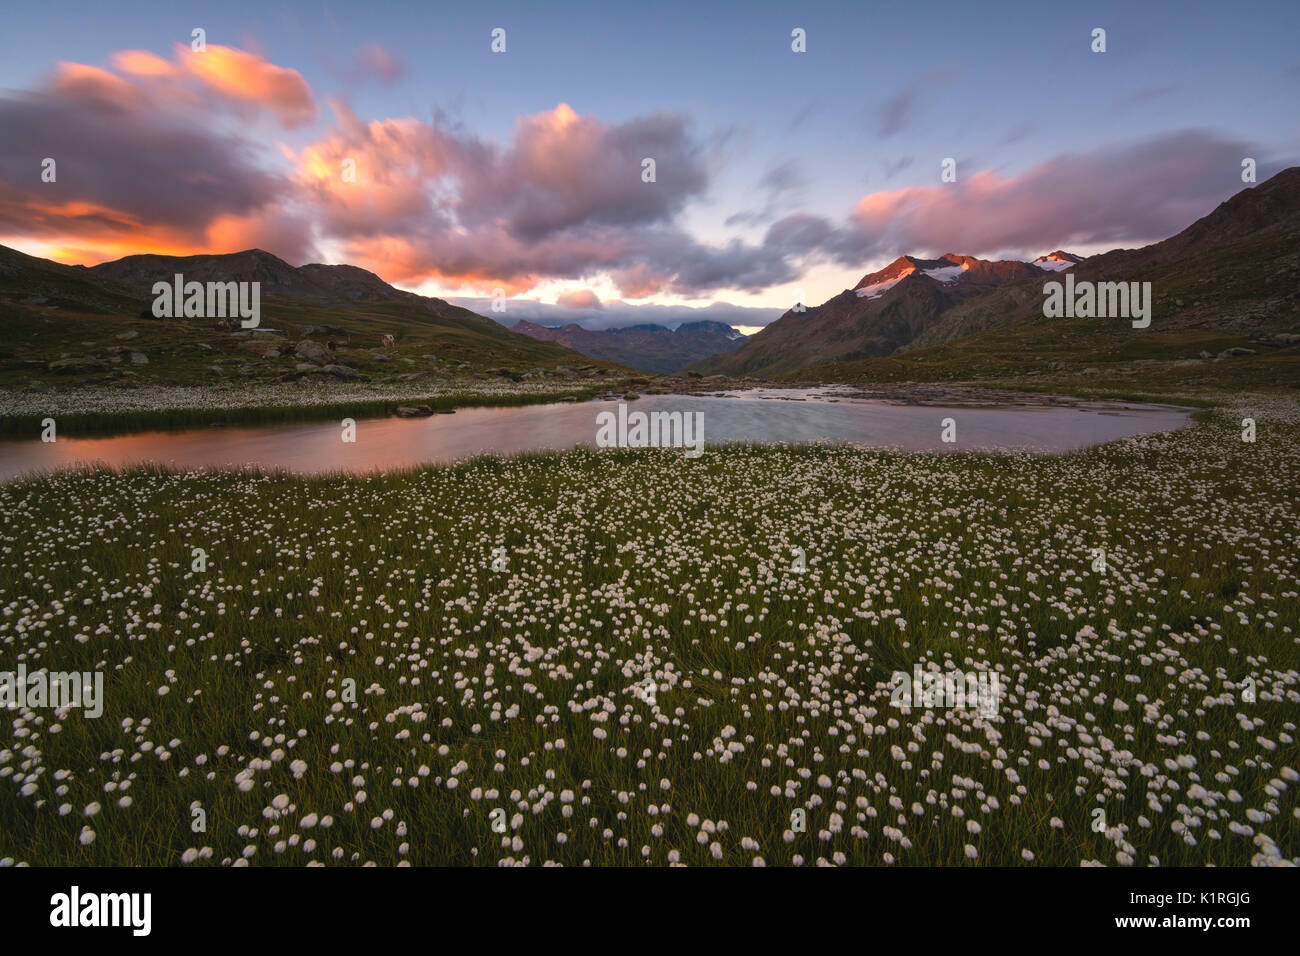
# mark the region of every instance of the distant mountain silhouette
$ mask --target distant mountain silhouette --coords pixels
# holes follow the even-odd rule
[[[735,349],[743,344],[745,337],[726,323],[711,321],[685,322],[674,331],[662,325],[646,324],[603,330],[588,330],[574,323],[557,328],[544,326],[524,319],[510,328],[515,331],[539,340],[558,343],[588,356],[605,359],[643,371],[659,373],[673,373],[695,361]]]

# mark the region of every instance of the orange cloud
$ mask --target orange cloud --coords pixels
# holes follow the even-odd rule
[[[366,268],[390,282],[413,285],[432,280],[464,287],[485,294],[494,294],[500,288],[506,296],[518,295],[535,287],[542,279],[537,275],[518,276],[504,278],[482,269],[471,267],[466,268],[446,267],[430,261],[428,255],[415,244],[403,238],[389,236],[350,241],[346,248],[346,261]]]
[[[283,217],[278,210],[245,216],[222,216],[200,231],[171,228],[164,225],[142,223],[118,211],[81,201],[43,207],[32,206],[27,210],[33,221],[48,226],[49,232],[35,245],[29,236],[0,236],[0,243],[16,247],[39,245],[38,255],[63,263],[91,265],[135,254],[150,253],[179,256],[209,253],[230,253],[260,247],[294,261],[304,261],[301,237],[296,232],[296,223]]]
[[[115,53],[111,59],[115,66],[122,72],[143,77],[171,77],[177,74],[177,68],[164,59],[148,51],[136,50],[128,50]]]
[[[61,62],[57,65],[51,88],[55,94],[121,110],[137,108],[145,104],[145,97],[137,88],[127,81],[102,69],[86,65],[68,62]]]
[[[316,116],[316,105],[309,86],[298,71],[277,66],[254,54],[219,45],[208,45],[205,52],[193,52],[181,44],[176,44],[177,62],[211,89],[230,99],[263,106],[275,112],[284,126],[292,128],[311,122]]]
[[[393,119],[363,123],[337,102],[334,109],[341,129],[304,149],[293,158],[297,169],[296,180],[325,212],[327,228],[344,235],[363,235],[407,230],[418,222],[427,224],[439,221],[428,190],[450,169],[444,141],[432,127],[413,119]]]
[[[597,295],[589,289],[577,289],[557,295],[557,303],[568,308],[601,308],[601,302]]]

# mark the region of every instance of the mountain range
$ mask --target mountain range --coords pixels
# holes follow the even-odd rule
[[[727,324],[714,321],[686,322],[674,329],[654,324],[643,324],[603,330],[590,330],[573,323],[558,327],[547,327],[525,319],[512,326],[511,330],[539,340],[558,343],[588,356],[604,359],[646,372],[671,374],[696,361],[735,349],[743,344],[745,336]]]
[[[0,385],[41,389],[49,372],[89,381],[199,383],[230,374],[253,380],[292,380],[319,370],[303,357],[313,353],[339,377],[417,378],[430,374],[493,374],[513,379],[602,374],[622,365],[646,371],[846,382],[1004,379],[1073,370],[1090,374],[1136,375],[1177,385],[1234,375],[1242,382],[1295,386],[1300,357],[1300,166],[1240,191],[1175,236],[1140,248],[1115,250],[1086,258],[1059,249],[1029,262],[947,254],[937,258],[903,255],[816,307],[797,307],[748,339],[722,322],[692,322],[673,330],[655,324],[594,331],[571,324],[556,329],[525,320],[512,329],[443,300],[396,289],[371,272],[349,265],[291,265],[262,250],[195,256],[136,255],[90,267],[63,265],[0,246]],[[151,317],[152,285],[178,273],[197,281],[260,281],[263,326],[252,333],[210,320],[156,320]],[[1077,281],[1151,282],[1155,309],[1149,329],[1131,329],[1128,322],[1043,317],[1044,284],[1071,272]],[[338,353],[322,357],[320,338]]]
[[[756,377],[775,377],[809,373],[825,380],[907,375],[900,367],[875,360],[906,357],[917,377],[958,375],[970,371],[968,359],[977,351],[981,368],[1004,372],[1013,367],[1068,358],[1089,361],[1204,360],[1206,349],[1260,351],[1245,344],[1290,348],[1289,338],[1300,326],[1300,167],[1292,167],[1257,185],[1247,187],[1173,237],[1138,249],[1120,249],[1085,258],[1058,249],[1031,262],[985,260],[950,253],[935,260],[904,255],[819,306],[792,309],[729,353],[694,363],[689,371]],[[1140,332],[1094,320],[1067,322],[1042,317],[1043,285],[1069,270],[1080,281],[1152,281],[1157,313],[1151,328]],[[961,362],[941,348],[961,341]],[[1022,330],[1018,335],[992,333],[1013,327]],[[933,367],[952,362],[951,372]]]
[[[515,379],[602,373],[614,367],[556,344],[520,335],[483,316],[438,299],[396,289],[372,273],[354,266],[313,264],[296,267],[261,249],[196,256],[135,255],[89,267],[65,265],[0,246],[0,384],[40,389],[51,387],[44,375],[56,373],[58,382],[117,382],[128,386],[148,384],[196,384],[232,376],[251,381],[295,380],[305,374],[339,378],[414,379],[428,376],[489,374]],[[261,323],[255,331],[243,331],[237,323],[210,319],[157,320],[152,317],[153,285],[180,273],[188,281],[261,282]]]
[[[887,355],[911,342],[954,306],[1018,280],[1039,279],[1081,261],[1080,257],[1058,250],[1030,263],[1014,260],[993,261],[951,253],[932,260],[904,254],[879,271],[866,274],[857,284],[817,307],[795,307],[730,354],[698,364],[714,372],[735,375],[778,375],[814,365]]]

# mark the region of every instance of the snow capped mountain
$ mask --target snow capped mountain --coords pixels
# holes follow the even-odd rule
[[[1060,250],[1058,250],[1033,260],[1033,264],[1044,270],[1055,272],[1061,271],[1083,261],[1082,257]]]
[[[879,298],[909,277],[924,276],[946,285],[955,285],[970,280],[980,283],[998,282],[1020,277],[1030,268],[1027,264],[1013,260],[997,262],[949,253],[934,261],[911,256],[901,256],[884,269],[865,276],[853,290],[857,297],[872,300]]]
[[[926,260],[904,255],[897,259],[884,269],[864,277],[855,289],[856,295],[861,298],[877,298],[909,276],[920,272],[939,269],[949,264],[940,260]]]
[[[812,365],[887,355],[914,339],[958,303],[1010,283],[1042,277],[1043,271],[1027,262],[1011,260],[995,261],[948,253],[936,260],[903,255],[881,270],[865,275],[853,289],[847,289],[816,307],[790,311],[726,353],[713,356],[707,366],[729,374],[780,374]]]

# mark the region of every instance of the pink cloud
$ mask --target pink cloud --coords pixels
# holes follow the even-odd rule
[[[1002,251],[1030,252],[1074,245],[1141,243],[1168,237],[1186,227],[1240,187],[1239,173],[1241,157],[1252,154],[1246,144],[1221,138],[1207,131],[1191,130],[1162,134],[1143,141],[1105,145],[1082,153],[1055,157],[1011,177],[989,169],[959,176],[958,182],[871,193],[856,204],[849,219],[859,241],[847,243],[852,255],[957,252],[976,255]]]
[[[563,293],[557,296],[557,303],[563,307],[578,309],[589,309],[602,307],[602,303],[596,294],[588,289],[577,289],[572,291]]]

